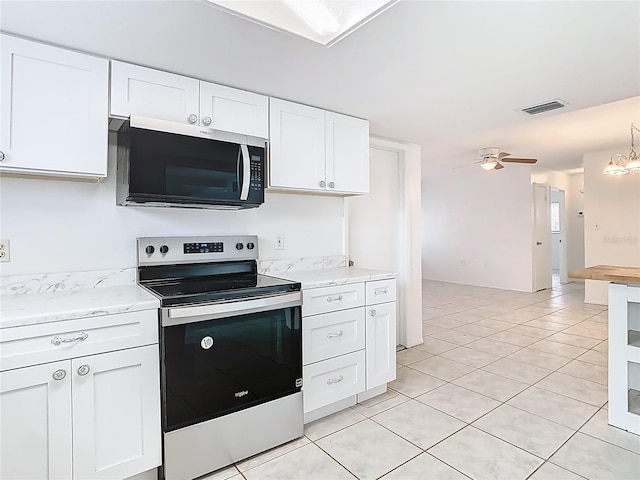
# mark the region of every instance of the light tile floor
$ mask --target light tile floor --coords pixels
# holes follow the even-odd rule
[[[586,479],[640,480],[640,437],[607,425],[607,316],[605,307],[584,304],[583,284],[571,283],[533,294],[427,281],[423,285],[423,345],[397,352],[397,378],[386,393],[305,426],[305,437],[216,472],[206,480],[241,479],[366,479],[405,480],[416,479],[559,480]]]

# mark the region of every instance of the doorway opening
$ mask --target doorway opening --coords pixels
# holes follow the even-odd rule
[[[550,219],[551,227],[552,265],[552,286],[558,286],[561,284],[568,283],[567,260],[566,220],[565,201],[565,191],[559,189],[551,188]]]

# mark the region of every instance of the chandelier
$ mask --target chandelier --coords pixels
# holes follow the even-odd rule
[[[631,173],[640,173],[640,158],[635,150],[634,143],[634,130],[640,131],[632,122],[631,127],[631,145],[629,154],[627,156],[617,153],[612,156],[608,164],[602,173],[606,175],[619,176]]]

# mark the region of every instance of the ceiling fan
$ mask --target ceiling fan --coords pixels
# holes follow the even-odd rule
[[[504,168],[503,163],[510,163],[533,164],[537,163],[537,159],[527,158],[522,158],[510,157],[511,154],[506,152],[500,151],[500,149],[496,147],[487,147],[479,150],[479,154],[481,158],[472,163],[479,163],[482,168],[486,170],[498,170]]]

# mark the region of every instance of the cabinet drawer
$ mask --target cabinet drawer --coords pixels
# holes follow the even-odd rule
[[[158,342],[158,313],[156,309],[86,318],[4,329],[0,330],[0,367],[1,371],[42,363],[150,344]]]
[[[303,290],[303,298],[302,313],[303,317],[313,315],[352,308],[357,307],[364,306],[365,302],[365,294],[364,283],[356,283],[351,284]]]
[[[304,412],[306,413],[364,391],[365,387],[365,350],[344,355],[303,367],[303,386]]]
[[[365,314],[364,307],[357,308],[308,317],[303,320],[303,364],[305,365],[363,349],[365,345]]]
[[[396,301],[396,279],[388,279],[384,280],[366,282],[366,304],[369,305]]]

